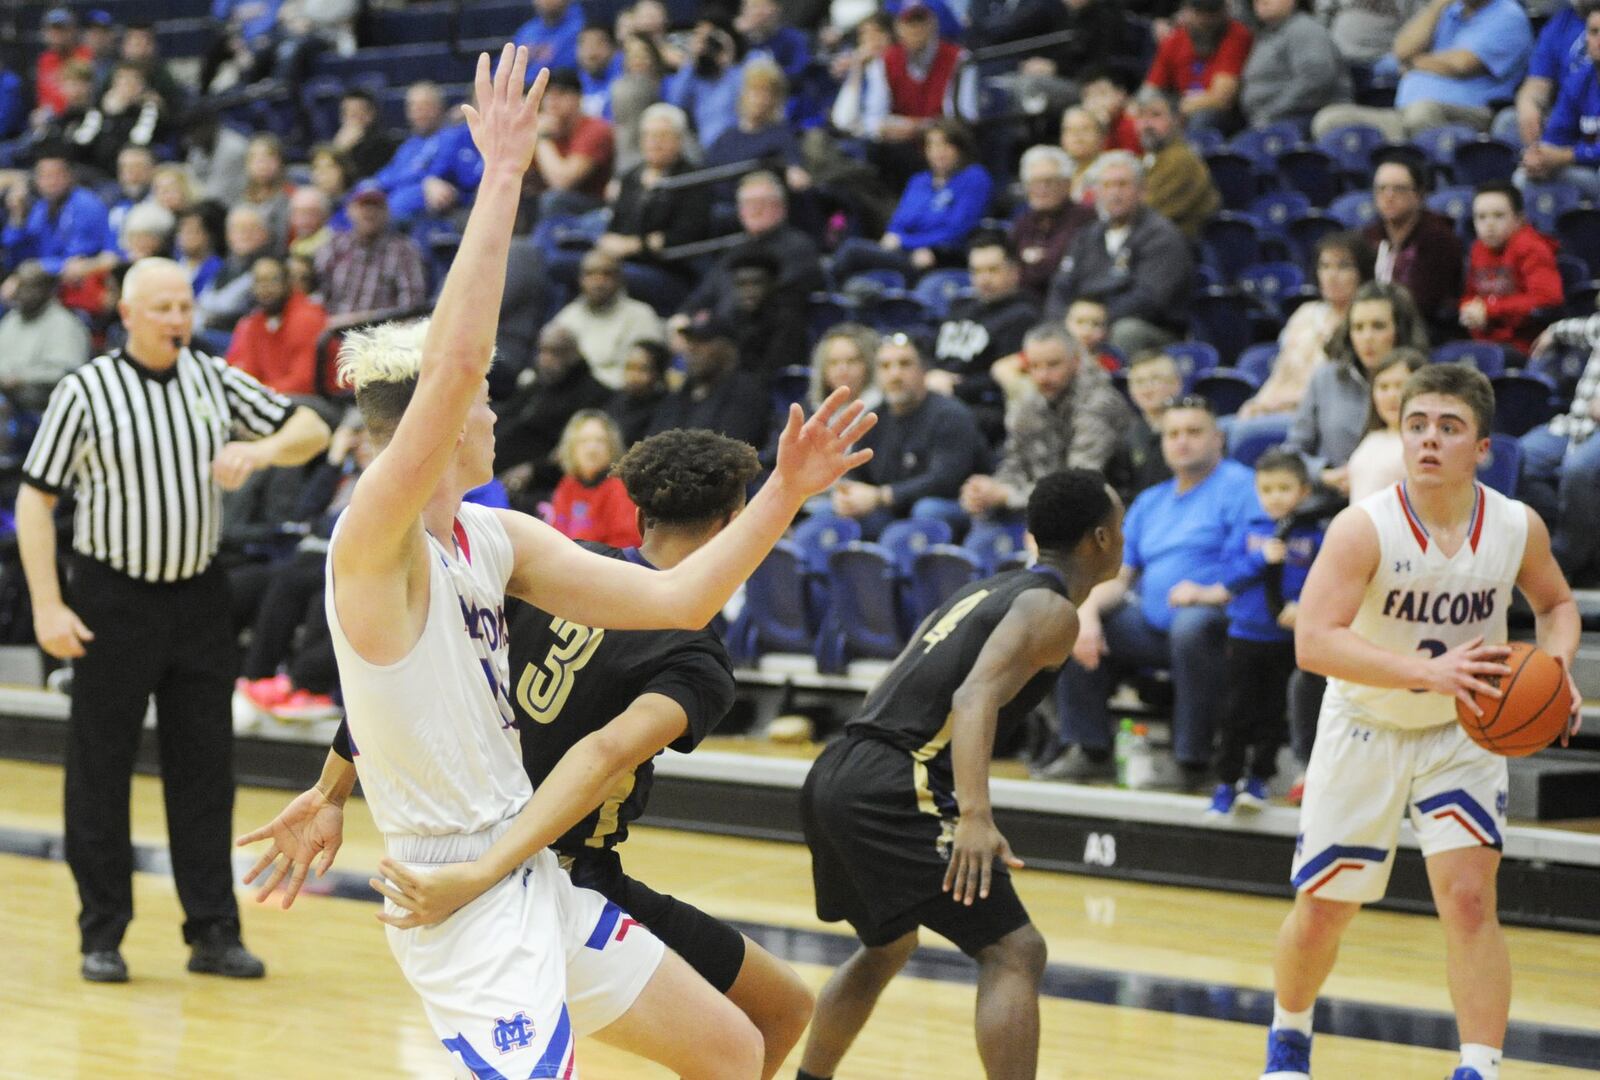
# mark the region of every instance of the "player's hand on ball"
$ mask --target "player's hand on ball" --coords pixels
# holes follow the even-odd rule
[[[963,814],[956,827],[949,863],[942,888],[954,901],[969,906],[976,900],[987,898],[990,892],[994,861],[999,859],[1012,869],[1020,868],[1025,864],[1012,853],[1008,843],[988,815]]]
[[[1474,698],[1474,694],[1482,694],[1495,699],[1502,697],[1502,690],[1482,680],[1482,676],[1509,676],[1512,670],[1503,661],[1510,653],[1505,645],[1484,645],[1483,637],[1479,636],[1424,662],[1423,689],[1447,695],[1465,703],[1474,715],[1481,716],[1483,711]]]
[[[321,789],[313,787],[295,798],[272,822],[235,839],[236,846],[244,846],[263,840],[271,840],[271,847],[242,878],[248,885],[270,869],[254,898],[262,904],[282,885],[281,907],[286,910],[293,904],[315,862],[317,877],[324,876],[331,867],[342,842],[342,807],[328,799]]]
[[[377,916],[380,921],[400,929],[436,925],[482,894],[494,882],[482,880],[475,863],[445,864],[419,872],[387,858],[379,862],[380,878],[369,879],[371,886],[403,911],[398,914],[389,914],[386,909]]]
[[[841,387],[832,392],[810,419],[806,420],[798,404],[791,405],[787,422],[780,437],[774,476],[803,499],[822,492],[848,472],[872,459],[872,451],[849,449],[875,425],[877,417],[859,401],[849,403],[849,388]]]

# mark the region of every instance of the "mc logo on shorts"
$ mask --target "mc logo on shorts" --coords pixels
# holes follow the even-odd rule
[[[526,1013],[520,1011],[509,1020],[497,1017],[492,1036],[493,1043],[499,1053],[505,1054],[518,1049],[525,1049],[532,1045],[536,1032],[534,1025]]]

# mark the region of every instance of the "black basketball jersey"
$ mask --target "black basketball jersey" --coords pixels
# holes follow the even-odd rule
[[[909,753],[919,768],[914,769],[918,800],[928,812],[955,813],[949,745],[953,732],[952,700],[956,691],[967,678],[989,638],[1019,595],[1031,589],[1045,588],[1067,596],[1065,584],[1053,569],[1037,567],[1006,572],[971,584],[956,592],[929,618],[867,698],[860,713],[845,726],[848,733],[882,740]],[[1006,741],[1015,725],[1025,718],[1054,686],[1059,668],[1039,672],[998,712],[997,741]]]
[[[690,752],[726,714],[734,700],[735,687],[731,664],[720,638],[711,631],[627,631],[594,629],[555,617],[526,603],[508,598],[506,610],[509,631],[510,693],[519,726],[525,767],[536,789],[573,745],[607,725],[643,693],[659,693],[681,704],[688,718],[688,729],[670,748]],[[569,854],[588,848],[610,848],[626,838],[628,823],[642,815],[653,779],[653,762],[646,761],[621,781],[602,804],[552,845],[558,851]],[[638,551],[584,542],[584,546],[600,554],[649,566]]]

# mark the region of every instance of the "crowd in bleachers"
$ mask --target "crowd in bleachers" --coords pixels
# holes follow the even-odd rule
[[[514,39],[552,70],[505,293],[492,383],[503,497],[579,537],[611,539],[628,526],[604,467],[629,442],[677,426],[711,427],[770,452],[780,410],[844,384],[876,402],[875,460],[814,505],[798,546],[773,557],[730,634],[743,659],[803,642],[826,669],[893,653],[937,595],[1012,556],[1031,484],[1062,465],[1103,468],[1129,503],[1129,580],[1141,601],[1088,612],[1085,641],[1064,679],[1054,776],[1099,776],[1111,743],[1102,648],[1126,667],[1171,669],[1179,762],[1203,773],[1224,669],[1199,659],[1235,639],[1277,638],[1234,611],[1251,587],[1231,544],[1259,545],[1301,509],[1262,519],[1250,466],[1279,447],[1304,471],[1304,503],[1320,516],[1398,477],[1397,376],[1430,359],[1472,362],[1494,380],[1500,402],[1487,481],[1528,501],[1550,523],[1558,558],[1578,584],[1600,577],[1600,242],[1600,4],[1490,0],[1139,0],[703,0],[368,1],[176,0],[152,10],[108,0],[98,9],[19,5],[0,70],[0,180],[4,210],[0,379],[15,459],[56,378],[119,340],[119,275],[139,256],[169,254],[187,270],[198,296],[194,343],[337,418],[345,406],[332,375],[339,334],[377,319],[424,313],[450,261],[483,166],[460,114],[476,50]],[[247,678],[274,704],[298,687],[277,670],[292,657],[282,627],[306,622],[305,574],[244,590],[239,625],[257,624]],[[237,560],[316,558],[316,534],[342,483],[296,508],[301,476],[251,505]],[[360,460],[352,427],[330,474],[347,479]],[[313,662],[312,709],[332,688]]]

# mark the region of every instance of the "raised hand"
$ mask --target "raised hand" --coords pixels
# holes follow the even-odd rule
[[[255,898],[258,903],[264,903],[286,878],[281,903],[283,910],[292,906],[315,860],[318,877],[324,876],[331,867],[342,842],[342,807],[329,800],[321,789],[314,787],[296,797],[271,823],[235,839],[236,846],[245,846],[261,840],[272,840],[271,847],[244,876],[243,883],[250,884],[271,867],[271,872],[262,883]]]
[[[877,418],[859,401],[846,405],[850,396],[849,388],[839,387],[828,397],[810,420],[805,420],[799,405],[791,405],[787,422],[779,440],[775,477],[804,498],[825,490],[849,471],[871,460],[872,450],[851,451],[850,447],[875,426]]]
[[[520,176],[531,164],[538,139],[540,105],[548,79],[548,69],[543,69],[524,93],[529,59],[528,47],[506,44],[491,77],[488,53],[480,54],[474,82],[474,104],[463,105],[462,110],[474,142],[484,159],[486,168],[501,167],[514,169]]]

